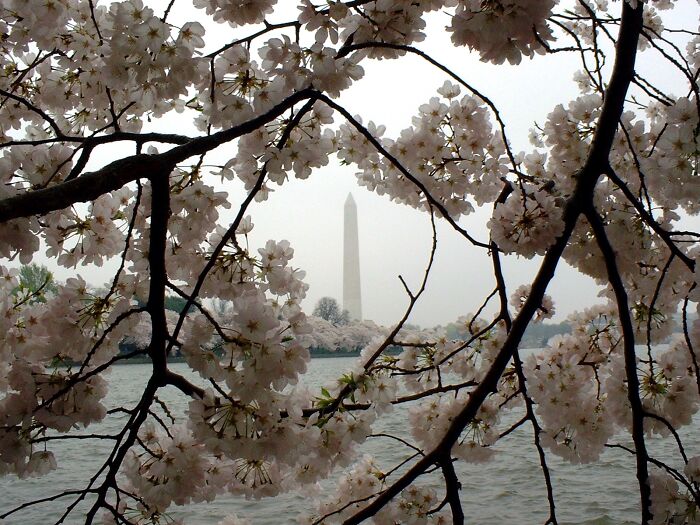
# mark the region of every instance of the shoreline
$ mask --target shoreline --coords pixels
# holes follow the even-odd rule
[[[352,357],[360,357],[360,351],[356,351],[354,352],[339,352],[317,353],[311,353],[310,357],[314,359],[318,358],[322,359],[329,358]],[[120,360],[114,363],[116,365],[145,364],[151,364],[151,359],[145,356],[143,357],[138,356],[127,359]],[[174,357],[168,357],[167,362],[169,363],[182,363],[186,362],[185,358],[181,356]]]

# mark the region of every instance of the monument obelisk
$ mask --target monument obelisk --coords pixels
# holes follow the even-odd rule
[[[344,248],[343,271],[343,308],[348,311],[351,320],[362,321],[360,274],[358,230],[357,223],[357,210],[355,202],[351,194],[348,194],[344,207]]]

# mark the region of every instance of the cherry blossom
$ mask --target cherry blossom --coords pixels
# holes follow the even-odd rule
[[[190,3],[131,0],[6,0],[0,7],[0,389],[0,475],[26,478],[61,470],[60,442],[80,439],[105,450],[102,466],[74,485],[0,509],[0,519],[18,520],[40,502],[61,502],[56,522],[164,523],[172,509],[220,497],[269,498],[294,490],[315,499],[296,518],[303,523],[463,523],[471,518],[457,473],[498,456],[499,446],[526,425],[542,476],[549,523],[557,523],[558,501],[548,461],[552,454],[572,463],[595,463],[607,448],[628,455],[635,477],[641,524],[698,523],[700,456],[683,438],[700,408],[700,341],[697,215],[700,211],[697,5],[672,0],[567,2],[548,0],[389,0],[355,1],[194,0]],[[295,261],[295,246],[284,238],[258,239],[253,205],[336,162],[350,168],[363,188],[426,213],[434,233],[423,278],[415,288],[402,279],[408,307],[391,327],[360,320],[339,327],[304,313],[311,283]],[[499,89],[519,98],[519,83],[488,88],[488,78],[426,53],[436,21],[463,53],[473,52],[489,67],[508,67],[518,79],[525,61],[547,69],[554,55],[577,63],[572,100],[558,99],[536,119],[525,150],[511,130],[521,115],[505,111]],[[450,329],[416,329],[407,324],[435,274],[443,236],[440,220],[474,253],[489,258],[494,290],[457,319]],[[377,82],[373,60],[420,61],[435,71],[424,79],[436,91],[406,111],[401,131],[350,104],[354,85]],[[569,315],[571,331],[526,354],[521,347],[527,325],[555,317],[562,304],[548,285],[564,262],[600,285],[599,304]],[[132,406],[108,407],[112,367],[134,357],[150,360],[151,373]],[[354,365],[322,387],[309,388],[305,376],[312,351],[359,353]],[[23,285],[18,266],[38,261],[63,268],[67,277],[48,293]],[[380,440],[398,451],[394,460],[367,455],[367,443]],[[175,411],[158,396],[162,387],[174,390],[187,408]],[[520,257],[540,267],[528,283],[516,267]],[[650,439],[671,443],[672,457],[658,457]],[[397,431],[380,430],[392,411],[404,425]],[[249,516],[229,515],[219,525],[251,524]],[[193,378],[170,366],[173,359],[183,359]],[[549,91],[550,70],[534,88]],[[178,313],[165,307],[173,300],[183,302]],[[96,267],[104,282],[87,282]],[[413,86],[381,85],[390,93]],[[101,424],[119,429],[102,435]]]

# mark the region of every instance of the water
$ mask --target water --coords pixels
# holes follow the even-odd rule
[[[532,442],[531,426],[525,425],[496,444],[498,453],[491,462],[483,464],[456,463],[462,486],[461,496],[467,523],[484,525],[523,524],[542,524],[548,514],[543,478]],[[570,465],[549,454],[548,460],[553,480],[559,522],[563,525],[614,525],[638,523],[638,494],[633,461],[626,452],[608,449],[598,462],[590,465]],[[60,468],[45,477],[21,480],[10,476],[0,478],[0,513],[32,499],[48,496],[67,489],[80,489],[101,465],[110,443],[72,440],[52,443]],[[254,524],[275,525],[294,522],[301,509],[310,509],[311,503],[300,495],[288,494],[277,498],[254,501],[230,497],[217,499],[212,503],[172,508],[171,515],[190,524],[213,525],[232,512],[252,520]],[[150,364],[131,364],[114,367],[109,379],[112,386],[107,406],[134,406],[150,371]],[[31,507],[5,521],[3,525],[42,525],[55,522],[72,500],[67,499]],[[305,382],[316,389],[351,368],[353,358],[312,359]],[[372,437],[362,448],[378,458],[381,467],[390,468],[404,451],[395,442]],[[398,409],[388,415],[374,431],[406,435],[404,410]],[[184,411],[188,399],[169,386],[158,394],[175,413]],[[700,454],[700,437],[694,428],[686,428],[683,435],[688,455]],[[652,440],[649,447],[660,457],[673,457],[675,447],[669,440]],[[100,434],[120,429],[121,420],[107,420],[99,429]],[[174,371],[186,374],[186,364],[172,364]],[[82,523],[79,512],[68,519],[64,523]],[[629,437],[620,436],[618,442],[629,443]],[[438,494],[442,494],[442,487],[437,484]]]

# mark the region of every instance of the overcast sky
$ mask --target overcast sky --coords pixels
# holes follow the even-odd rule
[[[363,313],[366,318],[382,324],[391,324],[400,318],[409,300],[397,276],[402,275],[413,288],[418,286],[427,262],[431,243],[430,219],[426,213],[393,203],[357,185],[354,169],[331,161],[330,165],[317,171],[306,181],[291,180],[272,194],[268,201],[254,205],[252,213],[256,227],[252,239],[262,244],[267,238],[288,239],[295,250],[294,265],[305,270],[310,288],[305,306],[309,312],[320,297],[331,296],[342,302],[342,260],[343,204],[350,191],[357,202],[360,251]],[[445,30],[446,15],[436,14],[430,18],[429,39],[418,46],[450,67],[497,103],[503,114],[516,150],[528,148],[527,135],[535,120],[542,122],[555,103],[572,98],[576,93],[572,77],[577,65],[571,56],[555,55],[524,62],[520,67],[486,65],[465,48],[454,49]],[[364,61],[365,76],[342,94],[339,101],[354,114],[387,126],[386,136],[394,137],[409,124],[419,105],[429,100],[448,77],[418,57],[406,56],[400,60]],[[490,260],[483,251],[472,247],[445,222],[438,226],[438,251],[427,289],[410,320],[424,327],[447,323],[476,310],[494,286]],[[552,289],[563,298],[558,310],[567,314],[574,308],[594,302],[597,291],[595,284],[562,266]],[[506,277],[513,287],[530,281],[537,266],[536,262],[512,257],[506,263]],[[486,241],[489,235],[485,227],[491,210],[482,210],[462,221],[477,238]],[[569,300],[566,283],[575,288],[575,302]]]
[[[392,324],[400,318],[408,300],[397,276],[402,275],[413,288],[418,285],[428,259],[432,235],[428,214],[397,204],[357,186],[353,168],[341,166],[332,159],[330,165],[317,171],[306,181],[292,180],[276,190],[266,202],[254,204],[250,211],[256,227],[252,236],[253,245],[263,246],[267,239],[288,239],[295,250],[293,265],[306,271],[306,282],[311,286],[304,306],[310,312],[319,297],[330,296],[342,302],[342,259],[343,206],[348,193],[352,193],[357,204],[363,307],[364,317],[381,324]],[[493,66],[482,63],[465,48],[453,48],[445,31],[447,15],[435,14],[429,18],[429,39],[417,46],[450,67],[491,98],[500,109],[515,151],[528,150],[527,133],[535,121],[543,123],[548,112],[558,103],[564,103],[578,95],[572,77],[578,66],[577,55],[563,53],[526,60],[519,66]],[[341,95],[339,101],[354,114],[388,127],[385,136],[394,137],[408,126],[419,105],[429,100],[446,79],[445,75],[416,57],[409,56],[396,61],[364,61],[365,77]],[[450,322],[475,310],[494,286],[490,263],[484,252],[471,247],[444,222],[438,225],[438,252],[428,287],[410,320],[426,327]],[[557,310],[556,320],[562,320],[574,310],[596,302],[597,286],[591,281],[562,264],[550,288]],[[504,267],[507,280],[512,289],[531,280],[537,268],[537,260],[507,257]],[[461,222],[479,240],[488,240],[486,225],[491,210],[479,210]],[[249,32],[244,30],[217,26],[215,37],[226,40]],[[228,188],[235,211],[244,194],[240,184],[232,183]],[[78,271],[94,282],[104,281],[110,276],[84,268]],[[181,132],[194,134],[195,130],[181,120],[176,122]],[[690,15],[698,19],[696,2],[687,2]],[[100,167],[112,159],[95,158],[92,167]],[[186,18],[204,20],[201,13],[186,12]],[[153,126],[172,129],[173,119]],[[280,3],[286,11],[297,3],[286,0]],[[658,61],[653,62],[640,67],[658,67]],[[277,14],[271,21],[289,19]]]

